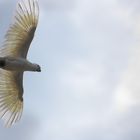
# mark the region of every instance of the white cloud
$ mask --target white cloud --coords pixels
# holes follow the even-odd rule
[[[53,98],[53,105],[52,110],[49,111],[48,121],[46,123],[48,126],[46,131],[46,126],[43,126],[44,132],[48,132],[44,138],[48,138],[53,140],[66,139],[95,139],[99,140],[106,139],[122,139],[126,137],[135,135],[134,131],[130,134],[130,130],[135,130],[136,126],[129,122],[131,118],[132,109],[136,109],[134,104],[135,99],[131,91],[128,87],[133,84],[130,82],[128,85],[127,81],[136,81],[135,78],[127,78],[130,73],[123,76],[128,71],[130,71],[131,66],[129,57],[134,55],[131,48],[137,45],[136,39],[137,37],[136,31],[135,22],[138,26],[138,21],[133,22],[133,17],[130,9],[124,7],[117,1],[102,1],[102,3],[95,1],[81,1],[76,1],[76,8],[72,11],[66,14],[60,14],[61,19],[58,18],[54,20],[58,15],[58,14],[52,16],[51,13],[49,20],[53,20],[49,23],[54,25],[55,29],[50,29],[48,34],[52,32],[52,39],[49,44],[53,43],[53,41],[56,37],[55,43],[56,47],[52,48],[53,55],[52,59],[56,66],[56,73],[54,81],[55,86]],[[73,41],[74,37],[78,40],[78,45]],[[131,125],[132,128],[126,129],[126,124]],[[70,22],[69,27],[62,23]],[[62,31],[66,28],[66,32]],[[138,68],[134,67],[134,71]],[[126,94],[128,90],[130,94]],[[71,29],[75,31],[70,32]],[[127,66],[130,65],[130,68]],[[64,34],[69,33],[71,34]]]
[[[139,85],[140,81],[140,73],[139,75],[140,67],[140,62],[139,64],[140,57],[139,55],[140,51],[139,46],[134,46],[134,47],[131,52],[127,69],[124,71],[124,75],[121,80],[117,90],[116,91],[116,100],[118,107],[124,111],[124,109],[127,110],[132,106],[140,105],[140,94],[139,96],[140,89]]]

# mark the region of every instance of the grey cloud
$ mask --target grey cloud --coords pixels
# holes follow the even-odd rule
[[[0,42],[1,40],[1,43],[4,38],[4,36],[6,32],[7,31],[9,26],[12,22],[12,21],[14,14],[16,6],[16,1],[15,0],[13,1],[4,1],[0,3],[0,19],[1,23],[0,30]]]
[[[41,4],[44,10],[50,11],[54,11],[52,12],[57,11],[57,12],[60,11],[69,11],[75,8],[76,1],[74,0],[68,1],[70,0],[42,0]]]
[[[10,127],[12,128],[5,128],[4,126],[0,125],[0,138],[6,140],[10,140],[8,139],[15,140],[27,140],[32,139],[34,138],[34,134],[36,133],[39,128],[39,124],[37,120],[31,116],[29,115],[23,117],[25,118],[19,122],[21,123],[18,123],[14,126]]]
[[[140,14],[139,5],[140,5],[140,1],[138,0],[118,0],[120,4],[122,4],[124,8],[129,8],[133,14]]]
[[[130,107],[128,111],[124,113],[121,119],[117,120],[117,122],[116,126],[118,126],[119,133],[122,139],[133,140],[133,139],[138,140],[139,140],[140,136],[140,118],[139,120],[140,114],[139,108],[140,106],[138,105],[135,106],[135,105],[131,107]]]

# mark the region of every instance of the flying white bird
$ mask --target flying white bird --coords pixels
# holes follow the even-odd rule
[[[38,2],[35,0],[21,0],[17,5],[16,13],[14,18],[14,22],[10,25],[9,29],[6,34],[4,43],[0,49],[0,116],[4,121],[6,126],[10,126],[12,125],[20,119],[22,114],[23,108],[23,75],[24,71],[35,71],[40,72],[41,70],[39,65],[30,62],[26,59],[28,50],[32,40],[38,23],[39,13],[39,9]]]

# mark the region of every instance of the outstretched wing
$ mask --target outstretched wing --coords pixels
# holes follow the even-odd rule
[[[10,27],[5,36],[5,40],[3,45],[0,49],[0,55],[2,56],[6,56],[19,57],[26,58],[29,47],[34,36],[34,33],[36,29],[38,23],[39,13],[39,8],[38,4],[36,0],[24,0],[18,3],[16,13],[14,18],[14,22]]]
[[[0,69],[0,116],[4,121],[6,126],[10,126],[19,120],[21,116],[23,108],[23,97],[22,99],[23,91],[22,83],[23,79],[23,73],[13,72],[8,71]]]

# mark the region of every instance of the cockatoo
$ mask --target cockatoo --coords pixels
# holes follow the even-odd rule
[[[40,72],[41,70],[40,65],[36,64],[30,62],[26,59],[28,50],[34,36],[35,31],[37,27],[39,16],[39,9],[38,2],[35,0],[23,0],[19,2],[18,1],[16,12],[15,14],[14,21],[10,26],[5,36],[5,39],[3,44],[1,48],[0,49],[0,117],[3,119],[6,126],[10,126],[17,122],[21,117],[23,109],[23,75],[24,71],[35,71]]]

